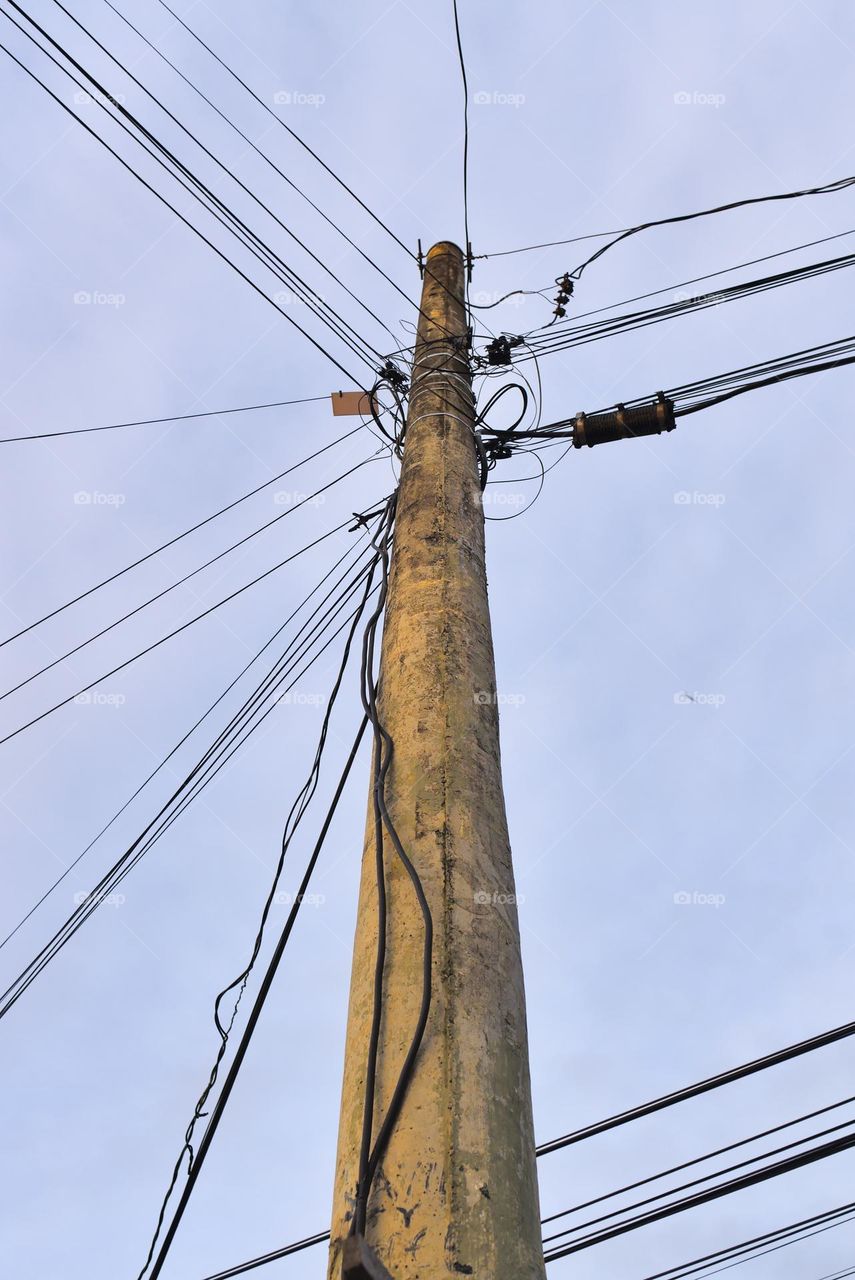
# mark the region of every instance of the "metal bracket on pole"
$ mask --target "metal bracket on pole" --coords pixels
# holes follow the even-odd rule
[[[346,1238],[343,1250],[342,1273],[343,1280],[392,1280],[391,1276],[362,1235],[351,1235]]]
[[[472,280],[474,263],[471,242],[467,241],[467,247],[465,263],[467,274],[467,282],[471,284]]]
[[[417,241],[418,248],[417,259],[417,263],[421,279],[424,279],[425,267],[425,263],[421,239]]]

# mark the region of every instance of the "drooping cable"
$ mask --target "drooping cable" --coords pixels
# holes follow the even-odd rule
[[[67,877],[145,789],[164,768],[201,725],[216,709],[239,682],[256,663],[284,630],[305,607],[316,593],[323,587],[358,546],[358,541],[342,554],[302,600],[201,715],[115,812],[83,849],[66,867],[4,938],[0,942],[0,950],[15,936],[41,905]]]
[[[275,707],[279,699],[291,689],[322,655],[356,614],[350,613],[310,657],[308,652],[320,640],[350,596],[365,582],[370,565],[359,571],[324,613],[322,608],[341,584],[342,579],[328,592],[263,679],[144,829],[77,907],[68,919],[0,997],[0,1017],[4,1016],[46,966],[196,797],[213,779],[252,733],[256,731]],[[320,620],[309,626],[320,615]]]

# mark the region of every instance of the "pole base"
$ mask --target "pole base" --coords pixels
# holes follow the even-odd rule
[[[351,1235],[345,1239],[343,1251],[342,1276],[344,1280],[392,1280],[391,1276],[364,1238],[358,1235]]]

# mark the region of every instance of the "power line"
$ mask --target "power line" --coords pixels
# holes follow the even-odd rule
[[[796,1243],[852,1221],[855,1216],[855,1201],[846,1204],[716,1251],[693,1260],[647,1276],[644,1280],[680,1280],[704,1271],[709,1275],[719,1274],[726,1270]],[[711,1271],[713,1264],[735,1258],[741,1259]],[[774,1245],[769,1248],[761,1248],[765,1245]]]
[[[541,1220],[544,1225],[570,1214],[603,1202],[667,1177],[758,1141],[855,1102],[855,1095],[844,1099],[735,1142],[731,1143],[660,1172],[622,1187],[558,1213],[547,1216]],[[813,1135],[799,1141],[803,1142],[814,1140],[818,1135]],[[717,1176],[730,1170],[719,1170],[711,1176]],[[775,1152],[767,1152],[763,1156],[754,1158],[763,1158]],[[672,1191],[681,1190],[673,1187]]]
[[[78,61],[14,0],[6,1],[93,86],[103,95],[120,116],[113,116],[103,102],[95,98],[96,105],[210,213],[283,283],[291,286],[308,306],[357,357],[373,367],[372,357],[380,360],[380,353],[358,335],[356,330],[340,317],[245,223],[167,147],[130,112]],[[4,10],[4,16],[80,89],[84,86],[46,49]],[[175,117],[171,117],[229,176],[242,185]],[[178,172],[177,176],[161,157],[165,157]],[[141,88],[160,106],[158,102],[141,83]],[[141,138],[150,143],[154,150],[144,145]],[[244,188],[251,198],[256,199],[248,188]],[[130,122],[137,135],[125,122]],[[53,0],[61,8],[59,0]]]
[[[726,1167],[660,1192],[641,1200],[565,1229],[545,1238],[544,1244],[609,1220],[636,1209],[645,1207],[669,1196],[694,1188],[721,1176],[738,1171],[768,1158],[794,1149],[805,1144],[852,1127],[853,1121],[849,1120]],[[607,1195],[552,1215],[543,1222],[551,1222],[612,1197]],[[835,1141],[855,1144],[855,1132]],[[628,1186],[611,1194],[620,1195],[632,1189]],[[821,1150],[832,1147],[835,1143],[829,1143],[812,1150]],[[673,1171],[669,1170],[655,1177],[660,1178],[670,1176]],[[771,1165],[762,1167],[761,1171],[779,1166]],[[731,1186],[731,1182],[716,1185]],[[710,1159],[719,1153],[711,1153]]]
[[[849,1038],[855,1035],[855,1020],[715,1075],[579,1129],[543,1144],[537,1148],[538,1156],[548,1154],[690,1099],[772,1067]]]
[[[331,218],[263,151],[173,62],[109,0],[103,0],[109,8],[225,122],[281,178],[332,228],[373,268],[377,271],[408,304],[419,309],[409,296],[344,230],[335,220]]]
[[[585,269],[609,250],[626,239],[648,229],[660,226],[677,224],[754,205],[796,199],[816,195],[837,193],[850,187],[855,183],[855,176],[849,176],[832,182],[814,187],[787,192],[742,199],[681,215],[675,215],[647,221],[622,231],[606,244],[600,247],[570,273],[573,279],[579,279]]]
[[[88,124],[84,121],[35,73],[0,41],[0,48],[19,68],[45,91],[59,106],[104,148],[178,219],[206,244],[250,286],[261,297],[276,309],[288,322],[308,339],[314,347],[324,355],[353,383],[362,390],[366,390],[361,382],[311,335],[230,258],[186,217]],[[5,11],[1,11],[8,20],[13,21]]]
[[[10,437],[0,437],[0,444],[96,433],[140,426],[157,425],[181,421],[249,412],[259,410],[314,403],[329,399],[328,394],[298,399],[182,414],[142,420],[135,420],[90,427],[67,429]]]
[[[102,681],[111,677],[171,639],[269,576],[298,556],[345,527],[350,521],[344,521],[334,529],[329,531],[296,552],[282,560],[200,613],[191,618],[107,672],[100,675],[75,692],[28,721],[0,739],[0,745],[10,740],[77,698]],[[359,464],[346,474],[350,474],[366,463]]]
[[[855,1134],[819,1146],[797,1156],[789,1158],[678,1201],[640,1215],[547,1251],[544,1258],[547,1263],[559,1259],[674,1215],[759,1184],[773,1178],[802,1168],[855,1147]]]
[[[336,619],[343,606],[364,580],[370,566],[365,566],[310,631],[305,630],[341,584],[341,579],[322,600],[262,680],[139,835],[80,903],[61,927],[0,997],[0,1017],[4,1016],[46,966],[67,943],[103,901],[120,883],[234,755],[252,733],[257,730],[281,699],[318,660],[355,614],[349,615],[294,675],[295,668],[301,663],[310,649]],[[153,772],[158,771],[192,733],[192,728]],[[284,623],[258,653],[257,658],[283,628]],[[283,692],[282,685],[293,676]]]
[[[198,1149],[195,1153],[191,1144],[194,1126],[202,1116],[225,1052],[228,1038],[248,978],[259,952],[266,924],[292,837],[305,813],[316,789],[331,716],[344,676],[356,630],[371,593],[374,571],[381,556],[377,553],[372,559],[363,594],[349,629],[338,671],[327,706],[312,767],[307,780],[292,807],[285,825],[279,861],[264,908],[249,963],[242,972],[216,999],[215,1020],[221,1036],[221,1045],[208,1082],[198,1101],[160,1213],[149,1253],[139,1275],[139,1280],[145,1275],[154,1257],[149,1280],[157,1280],[223,1113],[289,937],[292,928],[368,722],[367,714],[362,720],[295,901],[266,972],[224,1084],[218,1096]],[[155,1257],[158,1237],[168,1203],[186,1153],[190,1155],[187,1179],[181,1197]],[[219,1006],[223,996],[239,985],[239,993],[226,1034],[219,1021]]]
[[[249,661],[163,758],[83,849],[42,894],[11,931],[0,942],[0,950],[14,936],[52,892],[56,889],[141,793],[165,767],[184,744],[224,699],[289,624],[323,586],[359,544],[351,545],[280,625]]]
[[[126,566],[7,637],[0,641],[0,648],[15,640],[116,580],[123,575],[175,545],[186,537],[207,525],[299,468],[356,434],[362,427],[357,427],[341,436],[249,491],[173,537]]]
[[[471,253],[471,243],[469,225],[468,183],[469,141],[469,97],[467,73],[463,50],[458,7],[458,0],[453,0],[453,15],[457,50],[461,75],[464,99],[463,181],[464,228],[465,244],[465,251],[468,260]],[[468,304],[468,279],[469,271],[467,268],[467,306]]]
[[[374,320],[392,337],[396,336],[359,296],[350,290],[322,258],[318,257],[300,237],[263,201],[229,168],[190,130],[114,54],[58,0],[53,0],[57,7],[125,74],[166,114],[168,118],[208,156],[226,175],[234,180],[244,193],[269,215],[312,259],[319,266]],[[312,290],[313,298],[322,302],[318,295]],[[374,354],[380,359],[380,353],[375,350]],[[134,119],[120,107],[123,113]],[[302,279],[294,273],[296,280]],[[154,50],[150,42],[145,42]]]
[[[246,91],[267,114],[310,154],[313,158],[408,255],[414,261],[416,257],[403,241],[393,232],[325,161],[283,120],[269,106],[184,20],[163,0],[157,1],[189,35]]]
[[[334,485],[351,474],[360,466],[374,460],[373,456],[315,492],[307,495],[198,566],[166,586],[152,596],[52,660],[35,672],[0,694],[0,702],[15,693],[125,622],[233,552],[317,498]]]

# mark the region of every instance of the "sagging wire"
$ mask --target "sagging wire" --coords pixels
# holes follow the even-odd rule
[[[197,1124],[206,1114],[205,1107],[216,1082],[243,996],[262,945],[269,915],[275,899],[289,847],[317,789],[331,717],[342,683],[357,629],[374,589],[374,579],[381,556],[373,538],[374,553],[365,573],[363,590],[349,627],[338,671],[328,701],[311,769],[290,810],[284,827],[279,858],[263,909],[249,960],[242,971],[217,995],[214,1005],[214,1022],[221,1041],[208,1080],[197,1101],[161,1207],[147,1256],[137,1278],[143,1280],[152,1262],[169,1203],[186,1156],[188,1162],[185,1188],[150,1274],[150,1280],[155,1280],[159,1274],[208,1148],[239,1065],[236,1059],[204,1135],[198,1152],[194,1152],[193,1137]],[[231,1014],[224,1026],[220,1016],[222,1001],[237,988],[237,993]],[[260,1008],[258,998],[252,1014],[256,1019]],[[361,729],[351,759],[362,734]],[[242,1046],[246,1044],[246,1031]]]
[[[385,792],[387,777],[394,753],[394,740],[381,721],[377,705],[378,687],[374,674],[377,629],[388,596],[389,550],[397,495],[392,495],[372,541],[378,553],[381,570],[381,583],[375,608],[367,623],[363,640],[360,691],[364,710],[372,728],[374,741],[372,797],[378,903],[377,946],[375,965],[372,1019],[366,1068],[366,1083],[357,1184],[351,1234],[364,1236],[370,1190],[402,1107],[412,1077],[429,1016],[432,995],[433,918],[420,877],[403,846],[388,809]],[[376,1097],[376,1078],[384,995],[387,912],[384,830],[413,887],[423,919],[422,995],[419,1013],[410,1044],[384,1118],[372,1146]]]

